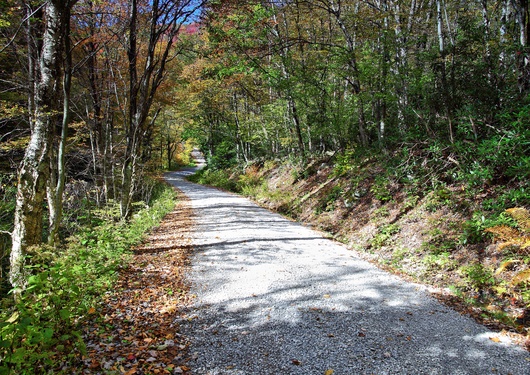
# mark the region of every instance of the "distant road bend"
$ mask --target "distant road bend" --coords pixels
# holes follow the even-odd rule
[[[257,206],[245,198],[185,181],[184,176],[194,173],[192,169],[166,174],[166,179],[191,199],[195,223],[193,243],[192,269],[189,277],[196,300],[182,329],[191,342],[190,350],[196,360],[190,364],[192,374],[301,374],[305,375],[374,374],[496,374],[530,375],[530,353],[510,343],[508,339],[439,303],[423,287],[402,280],[373,266],[339,244],[321,237],[318,233]]]

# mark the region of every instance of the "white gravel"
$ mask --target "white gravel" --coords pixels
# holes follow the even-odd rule
[[[244,198],[184,181],[182,177],[192,171],[168,173],[165,178],[191,199],[196,225],[193,243],[192,270],[189,276],[196,301],[182,327],[184,333],[191,341],[190,349],[195,359],[190,365],[194,374],[433,374],[530,374],[530,353],[510,343],[507,339],[435,301],[422,286],[404,281],[360,259],[343,246],[322,238],[320,234],[259,207]]]

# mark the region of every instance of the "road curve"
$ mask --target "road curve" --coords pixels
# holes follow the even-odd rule
[[[193,173],[193,169],[165,174],[166,180],[190,198],[196,225],[194,229],[192,267],[189,277],[196,300],[182,326],[183,332],[191,341],[190,349],[195,359],[190,365],[192,374],[301,374],[305,375],[342,374],[530,374],[530,353],[512,344],[508,340],[441,304],[429,295],[422,286],[404,281],[360,259],[343,246],[321,237],[318,233],[259,207],[245,198],[185,181],[183,177]]]

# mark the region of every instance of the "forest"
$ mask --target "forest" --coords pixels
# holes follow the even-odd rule
[[[352,242],[343,228],[353,213],[366,217],[365,203],[372,206],[374,230],[363,249],[389,252],[387,266],[399,269],[407,251],[398,252],[390,239],[400,231],[398,219],[422,203],[430,213],[459,214],[458,220],[433,224],[423,248],[433,278],[450,271],[460,274],[465,285],[455,287],[455,295],[516,330],[528,334],[530,318],[530,185],[530,17],[528,0],[304,0],[282,1],[227,0],[70,0],[28,1],[0,0],[0,293],[3,301],[0,316],[0,374],[50,370],[84,350],[78,327],[91,313],[94,302],[110,287],[128,249],[169,211],[175,195],[160,179],[161,172],[191,163],[190,151],[198,147],[206,156],[208,167],[195,179],[249,195],[294,218],[311,220],[346,242]],[[464,248],[469,253],[460,269],[453,259]],[[283,191],[277,186],[298,184],[299,191]],[[304,204],[311,202],[310,214],[304,213]]]

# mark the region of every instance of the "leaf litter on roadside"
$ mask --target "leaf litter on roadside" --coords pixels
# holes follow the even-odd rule
[[[85,341],[87,345],[87,355],[83,359],[81,373],[91,374],[95,373],[136,375],[147,374],[187,374],[190,369],[186,366],[188,341],[179,332],[179,312],[190,300],[184,280],[184,272],[188,265],[188,256],[191,249],[190,231],[192,226],[191,209],[188,201],[181,195],[173,212],[166,216],[160,226],[153,231],[144,243],[133,250],[132,260],[120,274],[118,282],[113,291],[106,295],[102,306],[94,311],[94,319],[85,329]]]

